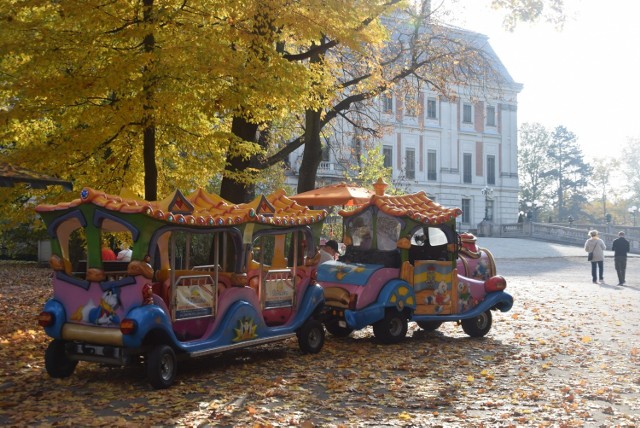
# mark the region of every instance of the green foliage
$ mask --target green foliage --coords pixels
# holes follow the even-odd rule
[[[47,235],[43,229],[35,230],[27,223],[20,223],[13,227],[8,229],[0,235],[0,258],[7,258],[23,260],[37,260],[38,250],[38,240],[47,239]]]
[[[520,189],[520,200],[524,202],[532,202],[534,201],[547,202],[550,198],[553,192],[551,185],[551,178],[548,172],[551,168],[550,160],[547,155],[548,148],[550,143],[550,134],[544,126],[538,123],[524,123],[519,130],[519,139],[518,162]],[[519,208],[524,211],[526,207],[522,206]]]
[[[640,145],[640,137],[636,137],[628,139],[628,140],[622,151],[622,162],[621,167],[624,179],[624,190],[630,195],[628,195],[631,200],[636,202],[632,204],[638,206],[640,201],[640,150],[637,149]]]
[[[621,162],[616,159],[606,158],[604,159],[595,159],[593,162],[593,173],[590,186],[593,190],[592,194],[594,197],[591,203],[599,207],[596,218],[605,219],[607,215],[612,207],[612,201],[619,199],[620,191],[613,183],[617,181]]]
[[[566,21],[566,17],[564,13],[564,0],[492,0],[491,4],[494,9],[504,9],[507,13],[504,18],[503,23],[504,27],[512,31],[519,22],[537,22],[541,20],[545,21],[554,25],[560,30]]]
[[[549,131],[539,123],[524,123],[519,130],[520,146],[518,157],[519,166],[521,210],[526,212],[530,209],[525,203],[531,204],[538,200],[539,205],[543,206],[538,217],[542,215],[552,214],[558,221],[564,221],[570,214],[575,218],[584,217],[584,207],[588,201],[588,190],[593,171],[593,167],[584,161],[581,149],[577,143],[577,137],[563,126],[556,127],[553,131]]]
[[[348,182],[358,183],[363,187],[373,190],[373,184],[380,178],[384,179],[387,183],[391,183],[391,177],[392,169],[384,166],[384,157],[379,147],[375,147],[368,142],[364,147],[363,153],[358,154],[354,153],[352,159],[357,161],[348,163],[345,166],[344,178]]]
[[[585,163],[581,149],[577,142],[576,135],[563,126],[557,126],[551,134],[551,141],[547,152],[551,162],[551,169],[545,173],[554,180],[557,205],[557,214],[559,219],[563,220],[570,214],[576,216],[579,212],[582,205],[587,202],[586,191],[593,169],[589,164]]]

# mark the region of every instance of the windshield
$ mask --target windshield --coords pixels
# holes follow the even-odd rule
[[[411,238],[411,244],[415,246],[421,246],[425,245],[430,246],[440,246],[448,244],[448,239],[446,234],[441,228],[433,227],[429,227],[423,228],[421,227],[414,232]]]
[[[396,249],[401,229],[401,224],[398,218],[390,216],[380,211],[377,214],[377,246],[379,250],[392,250]]]
[[[358,215],[357,217],[350,219],[347,225],[347,234],[351,237],[353,246],[364,250],[372,248],[372,237],[373,227],[372,214],[370,210],[367,210]]]

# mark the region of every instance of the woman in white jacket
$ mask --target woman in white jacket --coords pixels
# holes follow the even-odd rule
[[[597,229],[589,232],[590,238],[585,243],[584,248],[587,253],[592,253],[591,264],[592,277],[593,283],[598,283],[597,279],[599,278],[600,282],[604,282],[603,273],[604,250],[607,248],[604,242],[601,238],[600,240]],[[599,272],[599,276],[595,275]]]
[[[131,261],[132,254],[132,250],[127,246],[123,244],[121,246],[116,258],[118,261],[129,262]]]

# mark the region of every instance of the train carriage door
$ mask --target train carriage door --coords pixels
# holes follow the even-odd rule
[[[253,265],[258,268],[258,291],[265,321],[269,325],[277,325],[285,323],[291,316],[295,309],[297,296],[295,279],[297,258],[298,252],[297,248],[300,244],[299,234],[295,231],[289,231],[285,233],[269,233],[263,234],[254,240],[253,251]],[[289,260],[285,255],[293,255],[294,260]],[[294,248],[287,248],[290,244]]]
[[[441,315],[454,313],[457,306],[457,276],[455,267],[448,261],[422,260],[416,260],[414,270],[414,290],[416,294],[417,303],[416,314],[420,315],[429,314],[434,314]]]
[[[457,306],[457,271],[448,251],[449,237],[440,227],[426,227],[415,232],[412,238],[409,260],[413,265],[413,283],[417,301],[416,314],[442,315],[455,313]]]

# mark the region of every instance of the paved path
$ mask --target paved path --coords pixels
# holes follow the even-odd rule
[[[547,258],[562,257],[584,257],[586,262],[587,255],[582,247],[552,243],[540,241],[515,238],[504,238],[478,237],[477,244],[481,247],[488,249],[497,259]],[[605,258],[609,257],[613,258],[613,251],[605,250]],[[639,257],[638,255],[630,254],[629,257]]]

